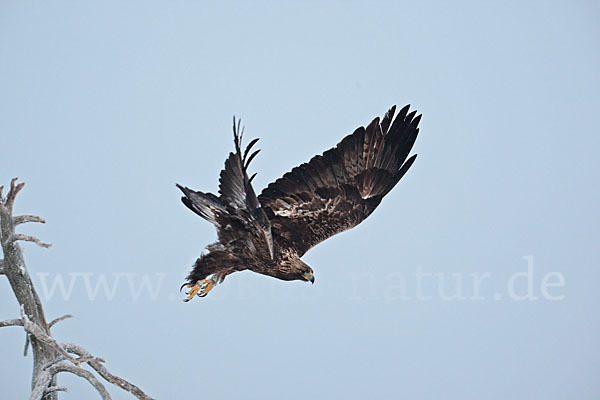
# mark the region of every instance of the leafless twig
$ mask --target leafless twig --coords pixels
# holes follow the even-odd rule
[[[1,321],[0,322],[0,329],[1,327],[14,326],[24,326],[24,322],[22,318],[18,319],[12,319]],[[27,356],[27,352],[30,343],[29,336],[26,332],[26,339],[23,354],[24,352],[24,356]]]
[[[13,218],[13,223],[15,226],[21,224],[25,223],[30,222],[42,223],[43,224],[47,222],[42,218],[38,216],[32,215],[22,215]]]
[[[28,349],[30,344],[30,341],[29,334],[26,333],[25,338],[26,339],[25,341],[23,353],[24,357],[26,357],[28,353]]]
[[[109,382],[120,387],[125,390],[131,393],[140,400],[154,400],[145,394],[140,388],[124,379],[110,373],[98,358],[94,357],[86,350],[81,346],[71,343],[63,343],[61,346],[68,352],[78,355],[82,359],[89,358],[88,364],[95,370],[97,371],[99,375]]]
[[[0,321],[0,327],[13,326],[23,326],[24,324],[22,319],[10,319],[8,320]]]
[[[41,400],[54,377],[61,372],[70,372],[87,380],[100,394],[103,400],[111,400],[111,397],[106,388],[94,375],[92,372],[78,366],[74,365],[67,361],[58,361],[42,371],[35,382],[30,399],[31,400]]]
[[[48,326],[49,329],[53,327],[56,323],[60,322],[66,319],[73,318],[73,315],[69,314],[67,314],[60,317],[56,318],[49,323]]]
[[[19,240],[25,241],[32,242],[42,247],[47,248],[51,247],[51,244],[44,243],[42,242],[37,238],[33,236],[21,234],[18,234],[14,233],[9,237],[8,242],[10,244],[15,242]]]
[[[44,396],[50,393],[60,391],[65,392],[69,391],[67,387],[59,386],[51,386],[47,388],[46,388],[44,392]]]
[[[15,185],[15,184],[18,179],[16,177],[11,180],[10,189],[4,202],[5,203],[1,206],[5,208],[12,213],[12,209],[16,196],[24,186],[24,183],[19,183],[21,184]],[[2,196],[3,186],[0,186],[0,199]]]
[[[65,358],[77,365],[81,362],[81,361],[73,357],[59,345],[57,341],[52,338],[39,326],[35,323],[30,320],[24,311],[24,307],[21,305],[21,310],[22,320],[24,323],[24,327],[27,332],[32,335],[36,337],[36,339],[49,345],[60,354]]]

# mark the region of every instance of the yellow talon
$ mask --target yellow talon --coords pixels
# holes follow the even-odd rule
[[[200,291],[198,294],[199,297],[205,297],[215,286],[215,284],[212,279],[205,279],[200,285]]]
[[[184,302],[187,302],[191,300],[200,290],[200,288],[197,283],[195,284],[189,284],[185,286],[191,289],[185,293],[188,295],[184,300]]]
[[[203,280],[198,281],[194,284],[189,283],[191,284],[183,285],[190,289],[186,293],[187,297],[184,300],[184,302],[188,302],[195,296],[201,297],[205,297],[216,285],[216,281],[212,278],[208,278]]]

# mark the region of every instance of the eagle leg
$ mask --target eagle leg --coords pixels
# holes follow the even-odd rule
[[[213,275],[203,280],[199,280],[194,284],[190,283],[183,286],[187,287],[190,290],[185,292],[187,296],[184,300],[184,302],[190,301],[194,296],[203,297],[207,296],[210,291],[216,286],[217,282],[216,277]]]

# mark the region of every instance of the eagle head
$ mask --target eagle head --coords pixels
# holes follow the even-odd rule
[[[306,281],[310,281],[312,285],[313,283],[314,285],[314,275],[312,270],[307,264],[307,269],[306,271],[302,273],[302,279]]]
[[[285,280],[300,280],[310,282],[314,284],[314,274],[312,268],[301,260],[296,254],[290,254],[281,261],[278,269],[278,273],[277,278]]]
[[[305,263],[298,257],[294,257],[291,261],[292,261],[292,265],[294,272],[295,270],[296,275],[295,279],[309,282],[313,285],[315,280],[313,271],[311,267]]]

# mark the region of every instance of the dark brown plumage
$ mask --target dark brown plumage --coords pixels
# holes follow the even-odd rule
[[[222,282],[228,274],[246,269],[283,280],[302,280],[314,282],[313,270],[299,258],[313,246],[336,234],[356,226],[370,215],[380,203],[382,199],[398,182],[414,162],[416,154],[406,160],[417,137],[420,118],[415,111],[408,113],[409,106],[404,107],[394,119],[395,105],[386,114],[382,120],[375,118],[366,128],[361,127],[346,137],[335,147],[288,172],[265,188],[260,195],[256,196],[247,173],[248,166],[259,150],[250,153],[258,138],[251,141],[243,153],[241,149],[242,133],[234,118],[234,138],[235,152],[230,154],[220,175],[219,197],[177,185],[184,194],[182,201],[190,209],[217,227],[219,241],[206,247],[208,251],[197,259],[185,285],[189,288],[187,301],[195,295],[204,296],[218,283]]]

